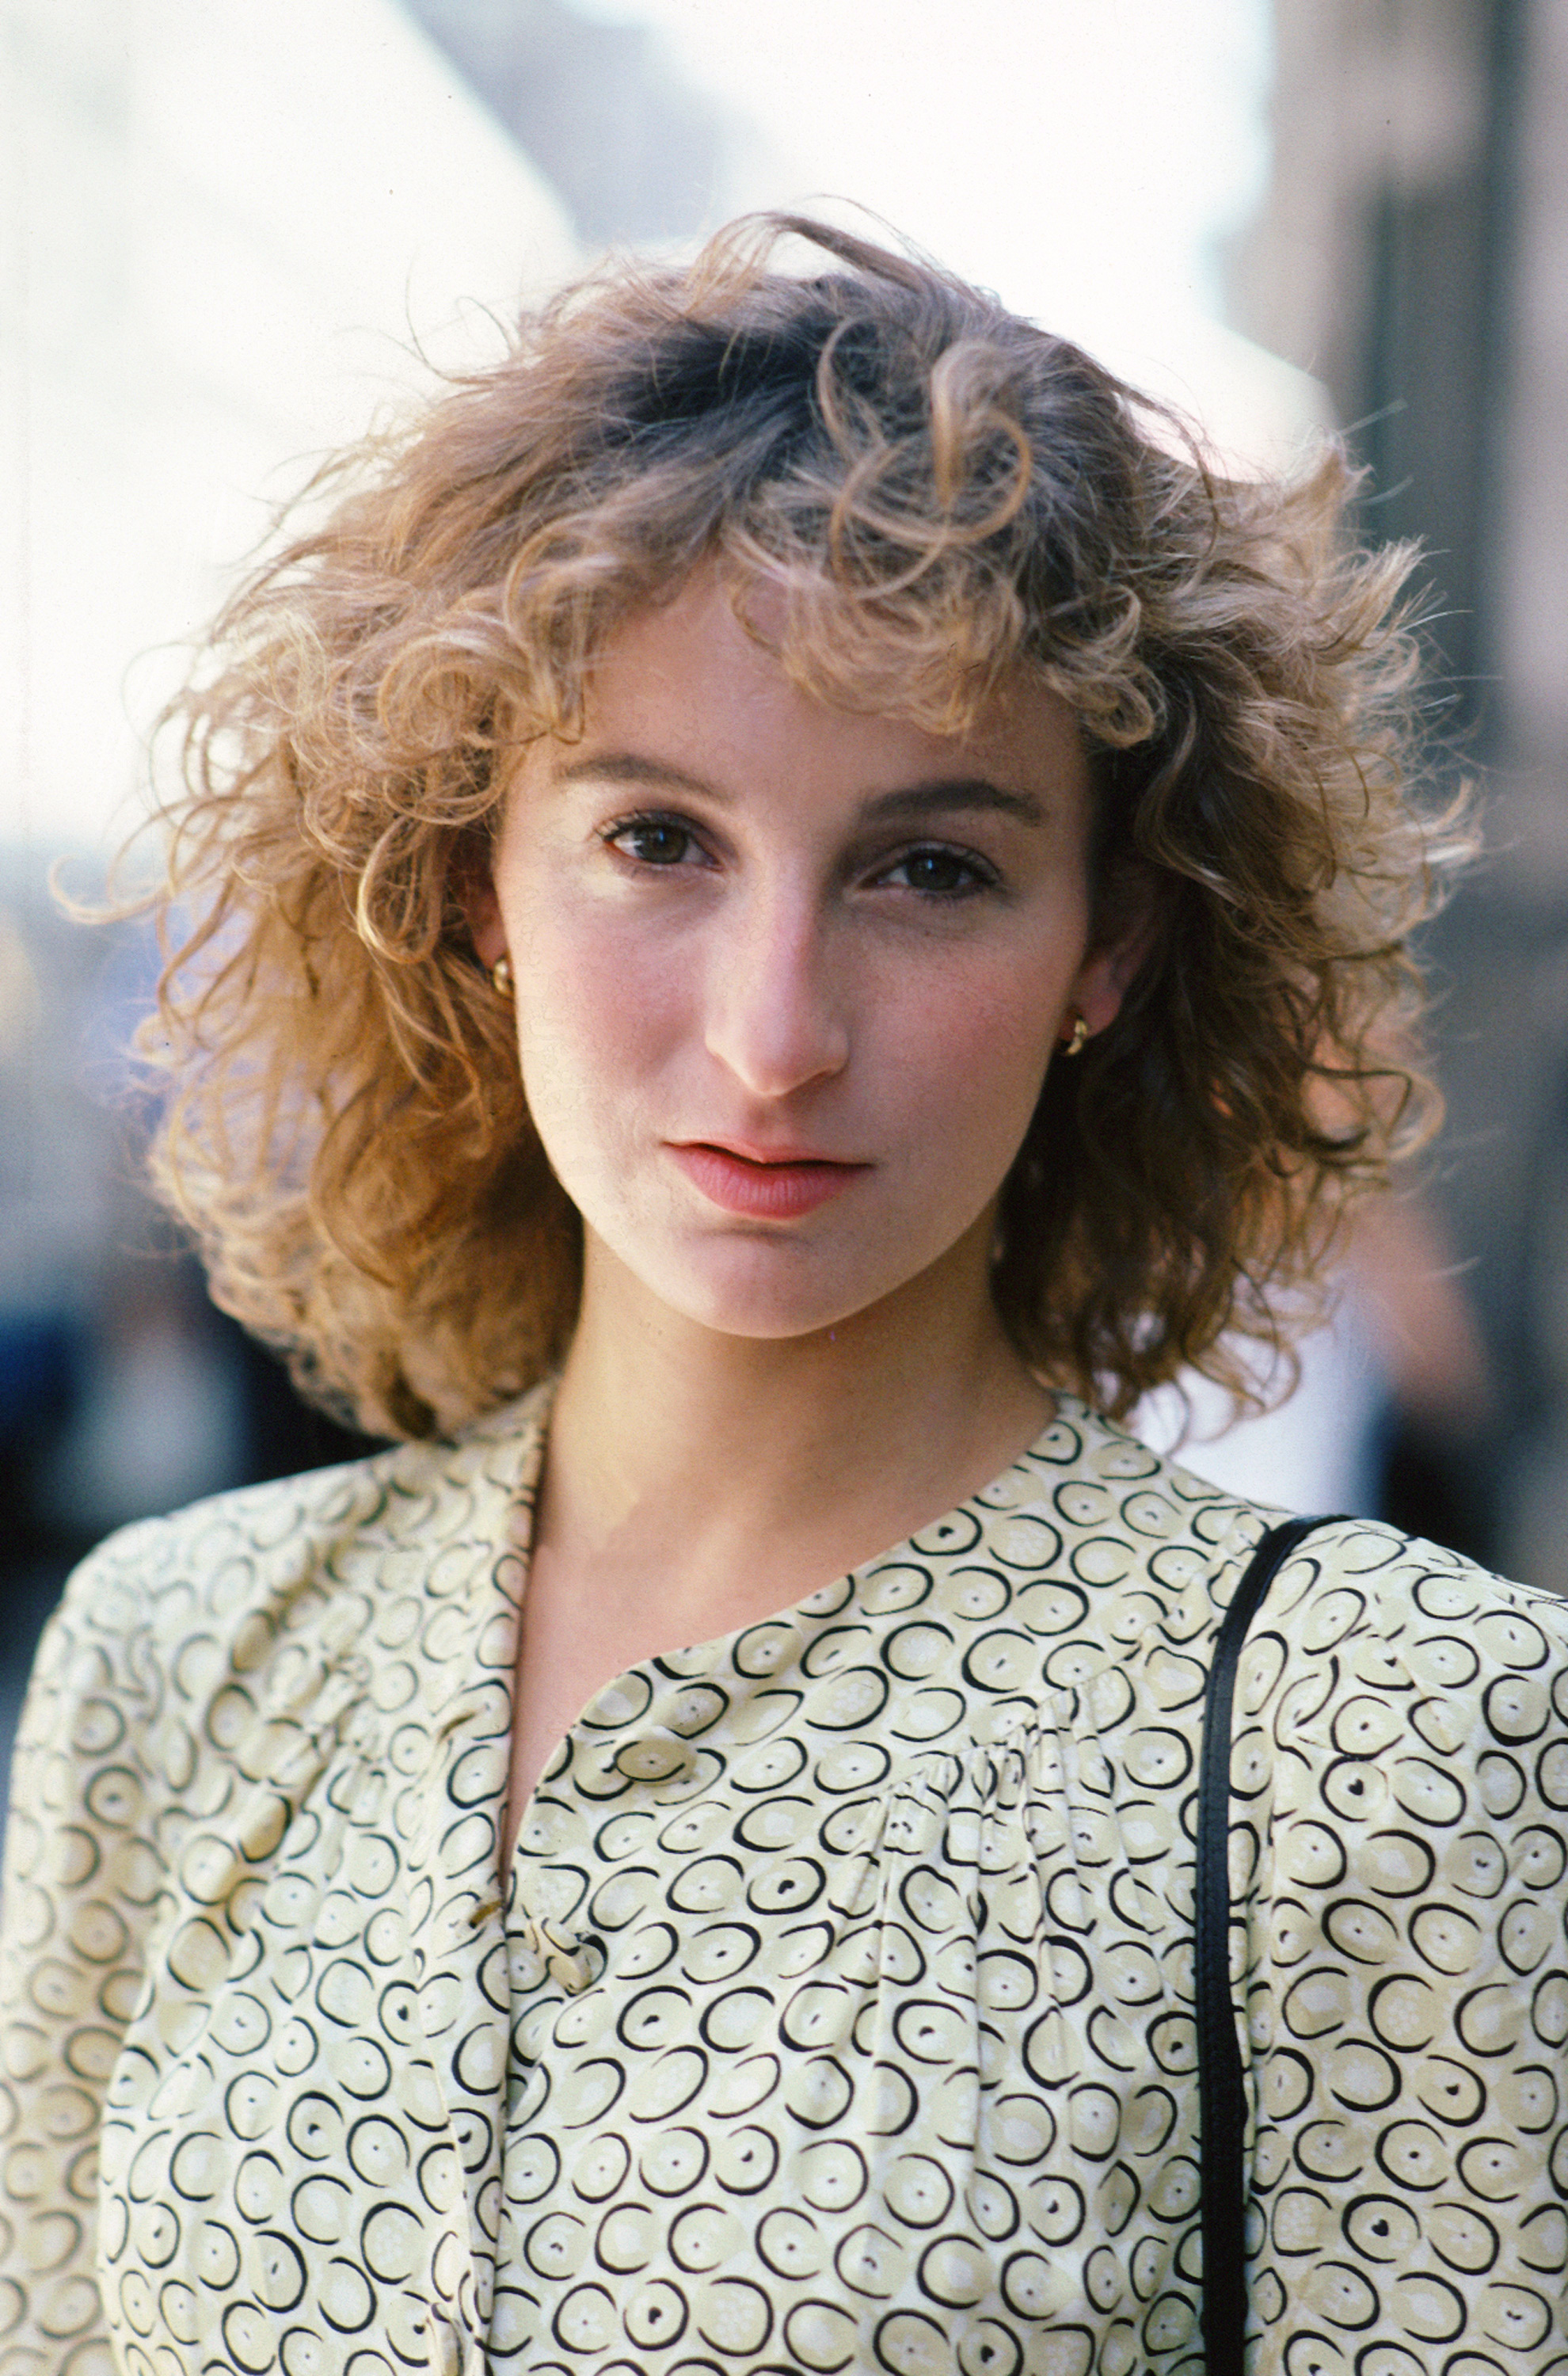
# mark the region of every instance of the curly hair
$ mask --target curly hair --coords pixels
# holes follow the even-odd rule
[[[992,1293],[1013,1341],[1041,1375],[1122,1412],[1189,1365],[1246,1397],[1321,1268],[1338,1213],[1431,1126],[1435,1097],[1410,1061],[1420,982],[1409,946],[1466,836],[1414,790],[1416,631],[1403,596],[1409,550],[1358,551],[1345,525],[1355,476],[1332,445],[1290,480],[1241,481],[1218,474],[1194,434],[1075,349],[930,264],[797,216],[732,225],[685,267],[609,265],[525,320],[505,357],[318,473],[313,518],[258,567],[217,621],[202,663],[168,715],[181,754],[161,916],[170,954],[142,1053],[172,1076],[152,1155],[157,1187],[198,1235],[219,1303],[286,1354],[305,1390],[378,1432],[444,1431],[518,1391],[562,1357],[581,1295],[581,1228],[529,1122],[508,1016],[475,959],[464,904],[521,744],[580,731],[588,669],[618,622],[717,564],[740,618],[822,700],[962,732],[1010,671],[1028,671],[1075,711],[1096,783],[1095,930],[1105,937],[1134,906],[1150,920],[1149,950],[1115,1021],[1074,1065],[1054,1064],[1003,1192]],[[775,252],[786,235],[811,243],[828,268],[785,271]]]

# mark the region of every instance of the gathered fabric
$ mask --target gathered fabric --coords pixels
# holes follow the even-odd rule
[[[1014,1467],[930,1528],[763,1623],[641,1663],[600,1692],[556,1749],[523,1815],[510,1871],[498,1871],[517,1635],[549,1387],[448,1443],[232,1494],[117,1536],[79,1570],[47,1635],[18,1742],[4,1887],[0,2376],[400,2376],[408,2370],[674,2376],[885,2370],[909,2376],[1170,2376],[1202,2367],[1191,1833],[1207,1657],[1230,1593],[1269,1517],[1167,1462],[1071,1397]],[[1568,1611],[1386,1528],[1348,1520],[1316,1531],[1284,1568],[1241,1657],[1232,1773],[1232,1963],[1249,2097],[1252,2363],[1258,2371],[1367,2370],[1562,2368],[1568,2073]]]

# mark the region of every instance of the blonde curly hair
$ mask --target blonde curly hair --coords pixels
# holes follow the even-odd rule
[[[1227,480],[1180,424],[1088,358],[927,262],[784,215],[731,226],[684,268],[608,266],[524,320],[505,358],[332,463],[315,486],[322,523],[292,534],[231,600],[170,718],[181,752],[161,913],[172,949],[142,1052],[171,1077],[152,1158],[158,1189],[198,1236],[220,1304],[286,1354],[305,1390],[377,1432],[445,1431],[524,1387],[562,1356],[580,1297],[581,1228],[529,1120],[510,1018],[475,959],[463,899],[495,828],[507,766],[529,738],[580,730],[587,670],[617,623],[716,562],[744,622],[765,610],[790,676],[823,700],[962,731],[1007,672],[1025,669],[1073,707],[1097,781],[1096,929],[1108,935],[1135,907],[1153,920],[1150,949],[1115,1022],[1075,1065],[1053,1065],[1004,1191],[993,1290],[1002,1319],[1033,1367],[1119,1413],[1186,1364],[1255,1394],[1250,1354],[1282,1348],[1281,1295],[1315,1278],[1338,1211],[1431,1124],[1432,1094],[1407,1059],[1420,985],[1408,945],[1464,837],[1410,796],[1415,634],[1399,603],[1409,552],[1358,552],[1344,529],[1353,474],[1333,447],[1290,481]],[[786,235],[824,252],[826,268],[792,274],[775,261]]]

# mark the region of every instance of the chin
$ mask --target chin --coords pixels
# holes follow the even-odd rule
[[[811,1248],[775,1239],[764,1243],[731,1242],[714,1259],[715,1248],[686,1261],[675,1260],[660,1274],[644,1266],[644,1285],[668,1307],[717,1334],[768,1342],[803,1338],[849,1322],[897,1293],[923,1265],[889,1274],[884,1265],[851,1276],[849,1266],[836,1265],[833,1275],[812,1275]]]
[[[713,1288],[706,1293],[688,1280],[683,1295],[661,1295],[660,1300],[693,1322],[717,1335],[763,1341],[781,1342],[807,1337],[848,1320],[880,1299],[876,1296],[802,1297],[775,1290]]]

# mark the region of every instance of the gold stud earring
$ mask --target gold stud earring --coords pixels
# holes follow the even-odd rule
[[[1069,1058],[1080,1055],[1090,1036],[1090,1028],[1086,1017],[1080,1014],[1075,1018],[1071,1034],[1063,1044],[1063,1052]]]
[[[503,954],[490,970],[490,980],[493,991],[498,998],[510,1001],[513,997],[515,989],[513,973],[507,955]]]

